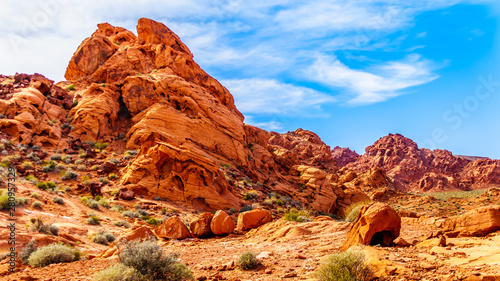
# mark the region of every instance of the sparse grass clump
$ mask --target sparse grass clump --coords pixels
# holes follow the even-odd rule
[[[66,89],[69,93],[69,91],[73,91],[77,89],[76,88],[73,84],[69,84],[71,85],[66,86]]]
[[[161,224],[160,220],[159,220],[155,218],[151,218],[146,221],[146,222],[151,225],[153,226],[157,226]]]
[[[249,200],[256,199],[260,196],[259,195],[258,191],[254,190],[250,190],[244,197],[244,200]]]
[[[30,255],[28,259],[28,264],[34,267],[44,267],[50,264],[56,263],[67,262],[71,262],[79,260],[81,256],[81,254],[78,250],[65,245],[56,244],[53,244],[42,247],[39,248]]]
[[[131,225],[128,221],[122,220],[123,221],[118,221],[114,222],[114,225],[117,226],[121,227],[130,228],[131,226]]]
[[[92,280],[95,281],[141,281],[145,280],[143,276],[133,268],[125,265],[121,263],[118,263],[101,271],[94,276]]]
[[[12,207],[18,207],[28,203],[29,199],[28,198],[20,197],[13,197],[16,199],[9,198],[9,196],[8,192],[4,189],[0,189],[0,210],[6,210],[11,208]]]
[[[191,271],[183,264],[178,261],[178,254],[173,254],[165,255],[161,246],[157,245],[155,240],[151,239],[149,240],[141,241],[133,240],[135,241],[126,242],[123,250],[119,257],[120,262],[126,266],[133,268],[148,280],[194,280]]]
[[[362,207],[370,203],[370,201],[359,201],[350,205],[344,210],[345,220],[351,222],[355,221]]]
[[[237,262],[237,263],[241,269],[246,270],[248,270],[253,269],[259,266],[259,262],[256,257],[256,254],[255,254],[251,252],[245,252],[241,254]]]
[[[100,177],[99,180],[99,182],[101,182],[105,184],[108,184],[109,182],[109,180],[105,177]]]
[[[36,202],[33,202],[31,206],[34,208],[39,209],[41,209],[42,205],[42,203],[38,201],[34,201]]]
[[[56,196],[55,195],[52,199],[53,202],[59,204],[63,204],[64,202],[64,200],[60,197]]]
[[[25,161],[22,163],[22,167],[27,170],[31,170],[33,167],[33,163],[30,161]]]
[[[365,262],[364,255],[358,251],[351,249],[347,251],[328,256],[325,260],[314,273],[315,280],[324,281],[335,281],[339,280],[348,281],[357,281],[370,280],[372,272],[368,265]]]
[[[95,209],[99,209],[99,203],[93,199],[90,199],[86,197],[82,197],[81,200],[82,203],[91,208]]]
[[[70,170],[66,170],[61,172],[61,178],[62,180],[66,180],[77,179],[78,175],[79,174],[75,172]]]
[[[300,210],[300,211],[294,208],[291,208],[288,212],[283,215],[283,219],[285,220],[292,221],[303,222],[310,221],[309,217],[311,213],[305,210]]]
[[[36,186],[40,189],[44,191],[48,189],[55,190],[56,186],[57,185],[53,182],[50,181],[46,182],[38,182]]]
[[[107,245],[112,242],[115,241],[116,238],[115,237],[112,233],[108,232],[105,230],[101,230],[93,235],[92,240],[92,242],[104,245]]]
[[[128,210],[129,211],[125,211],[121,214],[125,217],[135,218],[139,218],[140,216],[141,215],[137,212],[135,212]]]
[[[32,253],[36,251],[37,249],[35,240],[31,240],[31,241],[27,243],[25,247],[21,250],[19,258],[23,263],[28,264],[28,260]]]
[[[88,223],[86,224],[93,225],[100,225],[100,220],[95,216],[89,216],[91,217],[87,218],[86,222]]]
[[[100,142],[96,142],[98,143],[95,143],[94,148],[101,150],[102,150],[109,146],[109,143],[105,142],[104,143]]]

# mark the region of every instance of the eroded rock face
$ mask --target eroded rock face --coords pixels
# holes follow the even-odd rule
[[[392,179],[396,188],[401,190],[422,192],[433,191],[441,191],[457,189],[465,190],[483,187],[490,184],[499,185],[500,167],[500,160],[478,159],[474,161],[466,157],[454,156],[451,152],[444,150],[431,150],[419,148],[415,142],[398,134],[391,134],[380,139],[371,146],[366,148],[366,153],[354,162],[347,163],[346,167],[358,173],[374,167],[379,167],[385,170],[388,177]]]
[[[17,74],[12,81],[4,79],[2,86],[15,85],[0,101],[0,114],[4,114],[5,118],[0,119],[0,130],[22,144],[29,145],[36,145],[46,147],[58,147],[63,148],[68,144],[61,142],[61,138],[67,135],[69,131],[61,128],[62,124],[67,123],[66,114],[66,110],[71,108],[73,104],[73,96],[57,86],[50,80],[39,74],[30,75],[24,74]]]
[[[458,232],[460,236],[483,236],[487,234],[495,231],[500,230],[500,206],[488,206],[475,209],[470,211],[456,218],[455,223],[454,232]]]
[[[238,217],[237,226],[237,231],[241,232],[246,230],[255,228],[260,226],[271,221],[272,220],[272,216],[270,212],[266,210],[262,209],[255,209],[250,211],[239,213]]]
[[[345,251],[351,247],[359,244],[366,245],[375,245],[379,244],[383,246],[390,246],[394,239],[399,236],[401,227],[401,219],[395,210],[385,203],[375,202],[362,207],[360,212],[357,218],[352,225],[349,231],[346,239],[341,249]]]
[[[183,239],[193,237],[186,225],[182,221],[179,217],[173,216],[164,221],[156,232],[156,234],[158,237],[170,239]]]
[[[336,170],[336,163],[331,153],[330,147],[323,142],[318,135],[310,131],[298,129],[296,131],[285,133],[287,134],[280,134],[273,132],[269,142],[273,146],[292,152],[293,158],[287,157],[285,152],[279,152],[280,155],[284,155],[285,160],[290,161],[290,164],[286,164],[283,166],[287,167],[291,164],[299,164],[298,161],[304,164],[328,170]]]
[[[331,150],[333,158],[334,158],[339,168],[343,167],[352,162],[356,161],[360,156],[359,154],[354,151],[353,151],[348,148],[342,148],[338,146],[337,146]]]
[[[122,176],[121,183],[127,186],[138,194],[143,194],[153,196],[165,196],[168,200],[180,202],[192,202],[195,200],[202,200],[210,207],[216,209],[221,209],[234,207],[238,206],[239,199],[231,192],[231,188],[226,181],[222,172],[214,162],[198,154],[183,147],[157,141],[155,145],[151,147],[145,144],[134,160],[127,168],[125,174]]]
[[[210,225],[212,232],[216,235],[224,235],[231,234],[235,228],[235,226],[234,222],[230,216],[225,212],[222,210],[218,210],[215,214],[212,220]]]
[[[211,209],[239,207],[239,200],[231,194],[224,176],[213,161],[221,158],[242,167],[248,166],[245,133],[242,114],[236,109],[232,95],[216,80],[203,71],[193,60],[192,53],[171,30],[161,23],[144,18],[139,20],[137,27],[137,38],[132,32],[106,23],[98,25],[98,29],[93,35],[82,42],[69,63],[65,77],[77,87],[76,96],[77,104],[70,112],[74,129],[70,136],[86,141],[118,137],[120,133],[126,133],[128,148],[142,151],[126,169],[121,183],[136,193],[161,196],[177,202],[204,201]]]

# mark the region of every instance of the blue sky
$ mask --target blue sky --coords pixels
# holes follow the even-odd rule
[[[314,131],[330,146],[350,147],[360,153],[379,138],[390,133],[400,133],[414,140],[422,147],[447,149],[456,154],[486,156],[500,159],[500,131],[497,124],[500,119],[499,23],[500,3],[492,0],[425,0],[421,1],[397,0],[383,0],[289,1],[285,0],[249,1],[100,1],[39,0],[35,1],[8,1],[0,11],[0,73],[39,72],[54,80],[62,80],[67,63],[81,41],[94,32],[97,23],[106,22],[135,31],[135,26],[139,17],[148,17],[163,22],[181,37],[195,55],[195,61],[230,90],[248,123],[270,130],[281,132],[302,128]]]

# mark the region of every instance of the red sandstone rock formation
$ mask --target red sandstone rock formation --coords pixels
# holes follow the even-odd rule
[[[401,219],[394,209],[392,209],[389,205],[379,202],[375,202],[362,207],[358,216],[352,225],[345,241],[341,249],[345,251],[351,247],[359,244],[364,245],[373,245],[390,246],[393,240],[399,236],[401,227]]]
[[[331,150],[333,158],[334,158],[339,168],[343,167],[352,162],[356,161],[360,156],[359,154],[354,151],[353,151],[348,148],[342,148],[338,146],[337,146]]]
[[[441,191],[457,189],[465,190],[500,184],[500,160],[480,159],[474,161],[460,156],[454,156],[451,152],[444,150],[430,150],[418,147],[415,142],[398,134],[391,134],[378,140],[373,145],[366,148],[366,153],[354,162],[350,162],[346,167],[359,173],[373,167],[379,167],[385,170],[389,178],[393,179],[395,187],[401,190],[421,191]]]

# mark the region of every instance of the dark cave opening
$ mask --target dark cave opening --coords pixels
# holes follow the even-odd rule
[[[395,238],[392,232],[390,231],[385,230],[385,231],[378,232],[373,235],[370,241],[370,244],[371,246],[380,245],[384,247],[390,246],[390,245],[394,239]]]

